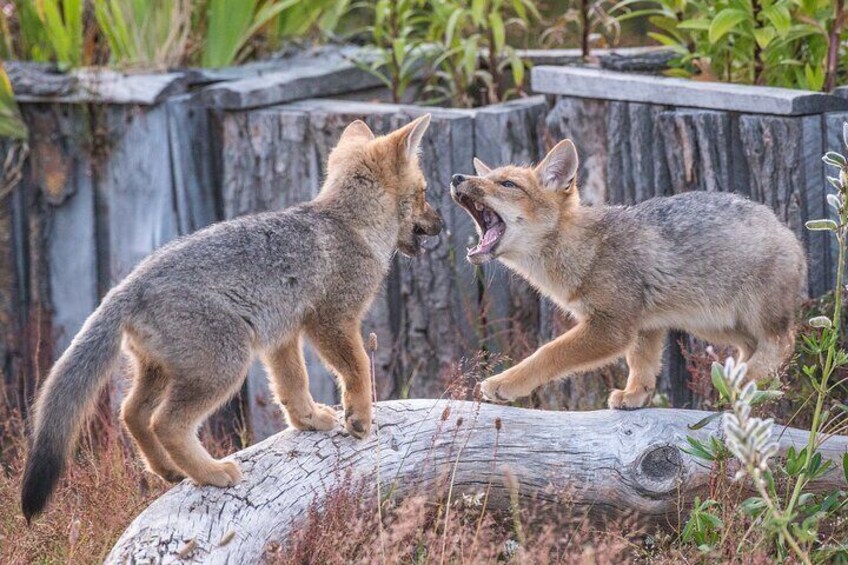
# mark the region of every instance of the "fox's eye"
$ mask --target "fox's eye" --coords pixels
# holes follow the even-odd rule
[[[506,188],[516,188],[516,184],[509,180],[505,180],[500,182],[501,185]]]

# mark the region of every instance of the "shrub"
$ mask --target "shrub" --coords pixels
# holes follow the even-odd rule
[[[653,39],[675,51],[677,55],[669,75],[739,83],[823,90],[831,90],[845,70],[838,65],[844,26],[844,0],[720,0],[713,2],[698,0],[623,0],[615,8],[619,21],[647,17],[656,30],[649,34]]]

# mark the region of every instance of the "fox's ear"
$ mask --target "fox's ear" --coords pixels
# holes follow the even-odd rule
[[[416,155],[419,149],[421,141],[429,126],[431,119],[431,114],[429,113],[416,119],[410,123],[394,132],[392,136],[407,158],[411,158]]]
[[[478,158],[474,156],[473,163],[476,172],[478,176],[484,176],[488,174],[492,169]]]
[[[560,142],[551,150],[540,164],[534,169],[544,187],[552,190],[566,189],[570,188],[578,170],[578,157],[576,149],[573,143],[569,138]]]
[[[361,120],[355,120],[345,128],[340,138],[339,142],[362,141],[370,141],[376,138],[375,136],[367,124]]]

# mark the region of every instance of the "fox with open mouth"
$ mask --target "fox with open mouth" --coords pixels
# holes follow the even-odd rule
[[[651,402],[668,330],[684,330],[711,343],[735,346],[749,366],[749,375],[756,379],[777,371],[792,345],[795,308],[806,292],[807,276],[804,250],[795,235],[766,207],[734,194],[697,192],[655,198],[633,206],[581,206],[577,187],[578,157],[574,144],[568,139],[556,145],[537,167],[502,166],[494,169],[475,158],[476,176],[453,175],[451,182],[451,197],[472,216],[481,239],[466,255],[475,266],[496,259],[524,278],[575,318],[577,325],[518,364],[482,382],[481,391],[487,400],[504,402],[528,395],[537,387],[568,374],[595,369],[624,356],[630,370],[625,389],[612,391],[608,403],[611,408],[640,408]]]

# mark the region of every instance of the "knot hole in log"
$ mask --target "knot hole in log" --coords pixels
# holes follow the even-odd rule
[[[649,446],[634,463],[633,469],[637,485],[642,494],[652,497],[665,495],[679,487],[683,480],[685,473],[685,466],[679,448],[668,444]]]

